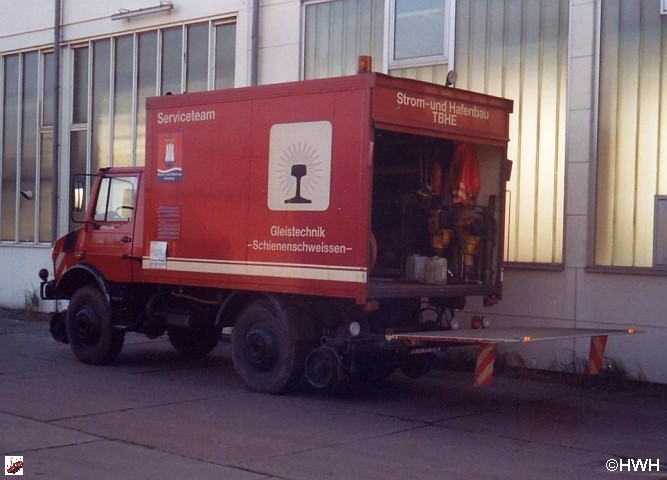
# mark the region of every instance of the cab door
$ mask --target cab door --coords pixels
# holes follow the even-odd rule
[[[85,262],[94,266],[101,272],[108,281],[117,282],[132,282],[134,270],[140,267],[140,261],[133,257],[137,197],[139,192],[140,174],[103,175],[99,180],[97,192],[91,212],[92,221],[87,223],[86,230]]]

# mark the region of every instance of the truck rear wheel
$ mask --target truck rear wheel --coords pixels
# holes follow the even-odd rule
[[[73,352],[80,361],[87,364],[104,365],[112,362],[119,354],[122,348],[124,340],[124,332],[113,329],[110,310],[101,292],[92,286],[84,286],[75,292],[70,301],[66,316],[66,322],[67,336]]]
[[[239,315],[234,326],[232,336],[232,350],[235,369],[248,389],[259,393],[279,394],[287,392],[294,387],[301,378],[305,357],[297,339],[296,332],[290,320],[283,315],[276,314],[267,302],[259,301],[251,304]]]
[[[189,358],[202,358],[209,354],[217,345],[221,337],[221,332],[213,328],[208,328],[203,330],[197,331],[181,328],[170,328],[167,332],[169,340],[176,351],[183,356]]]

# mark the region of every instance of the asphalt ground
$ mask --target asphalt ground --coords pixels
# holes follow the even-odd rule
[[[8,463],[23,461],[22,475],[26,478],[53,479],[295,479],[667,479],[667,398],[664,387],[634,383],[582,382],[551,374],[497,374],[491,387],[474,388],[470,371],[439,369],[416,381],[396,373],[378,385],[351,387],[337,393],[299,392],[285,397],[248,393],[234,372],[229,343],[222,342],[207,359],[193,361],[180,358],[164,337],[153,341],[138,335],[128,335],[119,359],[112,366],[94,367],[78,363],[67,345],[55,342],[48,333],[48,316],[0,310],[0,450]]]

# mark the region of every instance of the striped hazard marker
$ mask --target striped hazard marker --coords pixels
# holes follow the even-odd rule
[[[473,384],[477,387],[487,386],[491,384],[495,359],[497,349],[496,344],[479,344],[477,351],[477,358]]]
[[[605,349],[608,337],[605,335],[603,336],[595,336],[591,337],[590,349],[587,369],[587,373],[593,375],[598,375],[602,370]]]

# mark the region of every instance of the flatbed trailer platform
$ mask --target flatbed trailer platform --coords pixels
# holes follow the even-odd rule
[[[476,365],[473,382],[475,386],[487,386],[491,383],[498,344],[505,344],[524,343],[582,338],[591,338],[587,374],[597,375],[601,372],[606,345],[608,336],[639,333],[634,328],[622,329],[592,329],[537,327],[508,327],[506,328],[489,328],[401,333],[390,334],[386,336],[388,341],[402,341],[413,345],[439,343],[467,345],[477,345],[477,352]]]

